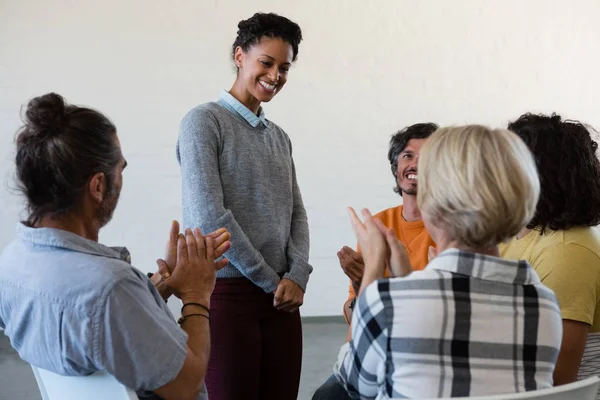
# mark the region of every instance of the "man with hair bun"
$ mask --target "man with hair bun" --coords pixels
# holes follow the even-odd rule
[[[17,225],[17,238],[5,248],[0,257],[0,325],[22,359],[35,366],[63,375],[88,375],[98,371],[106,371],[126,386],[136,390],[140,399],[207,400],[204,384],[210,345],[209,323],[210,313],[210,296],[214,288],[216,271],[227,264],[226,258],[216,261],[231,245],[225,228],[203,236],[199,230],[180,233],[178,223],[173,221],[165,260],[158,260],[159,271],[149,277],[130,265],[131,260],[127,249],[106,247],[98,242],[99,232],[111,219],[118,202],[126,166],[115,127],[106,116],[95,110],[68,104],[57,94],[51,93],[32,99],[27,106],[23,125],[16,138],[16,172],[18,184],[27,202],[28,218]],[[172,293],[183,301],[182,316],[178,327],[165,302]]]

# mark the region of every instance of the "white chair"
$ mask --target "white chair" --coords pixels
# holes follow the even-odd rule
[[[595,400],[597,394],[600,378],[595,376],[569,384],[554,387],[546,389],[502,395],[497,395],[470,397],[453,398],[450,400]]]
[[[32,365],[32,369],[39,388],[42,400],[104,400],[108,399],[115,400],[140,400],[135,392],[119,382],[112,376],[104,372],[98,372],[88,376],[63,376],[44,369],[38,368]]]

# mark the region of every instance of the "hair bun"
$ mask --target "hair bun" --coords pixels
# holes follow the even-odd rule
[[[40,134],[47,135],[55,132],[66,119],[66,107],[64,98],[56,93],[50,93],[33,99],[28,103],[26,113],[26,124],[28,125]]]

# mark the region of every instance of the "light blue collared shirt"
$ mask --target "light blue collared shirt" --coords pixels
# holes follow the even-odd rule
[[[129,252],[123,248],[111,248],[69,232],[50,228],[31,228],[18,223],[16,239],[6,247],[0,256],[0,325],[23,360],[38,367],[64,375],[87,375],[97,371],[105,371],[114,376],[123,384],[138,391],[139,398],[158,398],[151,391],[172,381],[182,368],[186,355],[187,334],[176,324],[163,299],[146,275],[129,264]],[[197,398],[206,399],[206,391]]]
[[[236,113],[246,120],[252,127],[257,128],[261,122],[266,128],[268,125],[268,121],[265,116],[265,114],[262,107],[259,108],[258,116],[255,114],[244,105],[227,91],[225,90],[220,94],[219,104],[220,104],[230,111]]]

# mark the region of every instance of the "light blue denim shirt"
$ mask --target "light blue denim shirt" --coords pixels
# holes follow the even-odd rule
[[[173,380],[182,368],[186,353],[187,334],[176,324],[163,299],[147,276],[130,265],[129,252],[124,248],[110,248],[72,233],[50,228],[31,228],[18,223],[16,239],[6,247],[0,256],[0,325],[23,360],[39,367],[64,375],[87,375],[100,370],[107,371],[128,387],[135,389],[141,398],[158,398],[148,391],[162,386]],[[204,393],[198,399],[207,399]]]
[[[221,94],[218,103],[230,111],[236,113],[246,120],[252,127],[257,128],[261,122],[264,127],[268,127],[268,121],[263,110],[261,106],[259,109],[258,115],[255,114],[244,105],[227,91],[225,89]]]

